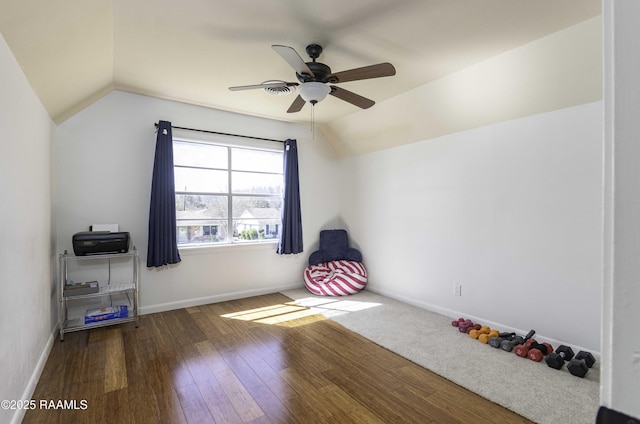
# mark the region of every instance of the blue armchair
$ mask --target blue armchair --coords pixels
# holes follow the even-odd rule
[[[309,257],[308,265],[315,265],[321,263],[338,260],[346,260],[358,262],[362,262],[362,255],[357,249],[349,247],[348,242],[348,238],[346,230],[340,229],[324,230],[320,231],[319,246],[319,250],[313,252]]]

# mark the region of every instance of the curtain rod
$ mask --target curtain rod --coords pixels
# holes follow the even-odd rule
[[[171,128],[174,129],[184,130],[191,131],[206,133],[221,135],[229,136],[246,138],[259,140],[279,142],[282,143],[285,141],[280,140],[265,138],[236,134],[219,132],[207,130],[197,129],[184,127],[174,126],[172,124]],[[159,124],[155,123],[156,130]]]

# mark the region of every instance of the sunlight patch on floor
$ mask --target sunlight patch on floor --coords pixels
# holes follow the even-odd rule
[[[305,325],[315,321],[336,316],[368,309],[383,305],[380,303],[357,301],[333,297],[319,297],[312,296],[281,304],[276,304],[254,309],[238,311],[221,315],[220,317],[271,325],[281,325],[292,326]]]
[[[327,317],[342,315],[367,309],[383,305],[381,303],[347,300],[339,298],[327,297],[328,298],[312,297],[307,297],[291,302],[294,304],[307,307]]]
[[[257,320],[255,321],[264,324],[279,325],[285,323],[290,323],[290,321],[296,320],[313,316],[318,316],[318,318],[321,318],[317,312],[307,308],[302,309],[297,311],[290,312],[286,314],[282,315],[278,315],[272,316]],[[303,323],[308,323],[308,321]]]
[[[223,318],[230,318],[247,321],[255,321],[269,317],[287,314],[308,309],[302,306],[283,304],[278,304],[265,307],[242,311],[221,315]]]
[[[255,322],[263,324],[292,326],[303,325],[319,320],[326,319],[318,311],[309,308],[303,305],[298,305],[294,302],[289,302],[285,304],[276,304],[265,307],[235,312],[221,315],[220,317]],[[309,317],[316,318],[310,320]],[[293,322],[297,320],[297,324]]]

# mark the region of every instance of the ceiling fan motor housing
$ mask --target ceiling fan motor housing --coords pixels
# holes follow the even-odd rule
[[[330,67],[322,63],[318,62],[307,62],[306,64],[312,72],[313,72],[314,76],[296,73],[297,78],[301,83],[310,82],[336,82],[327,77],[331,75],[332,72]]]
[[[306,50],[307,54],[311,57],[314,62],[319,57],[323,50],[323,49],[320,45],[316,44],[309,44],[306,48]]]
[[[309,44],[306,48],[306,53],[312,58],[312,62],[306,62],[306,64],[313,73],[314,76],[296,73],[297,78],[301,83],[310,82],[334,83],[338,82],[337,78],[329,77],[332,73],[331,69],[328,65],[315,61],[319,57],[323,50],[321,46],[317,44]]]

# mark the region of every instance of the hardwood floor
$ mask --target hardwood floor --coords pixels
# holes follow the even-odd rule
[[[280,293],[142,316],[137,330],[133,323],[68,334],[63,342],[56,341],[33,397],[38,402],[45,400],[59,407],[63,401],[76,401],[74,409],[37,408],[26,412],[24,423],[355,423],[532,423],[522,417],[474,394],[344,328],[338,324],[293,303]]]

